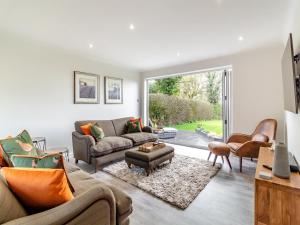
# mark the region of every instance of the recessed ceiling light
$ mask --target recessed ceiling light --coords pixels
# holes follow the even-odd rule
[[[180,56],[180,52],[177,52],[176,56],[177,55],[178,58]]]
[[[243,41],[244,39],[244,37],[243,36],[239,36],[238,39],[239,41]]]
[[[89,48],[93,48],[94,47],[92,43],[90,43],[89,46]]]
[[[130,30],[134,30],[135,28],[136,27],[132,24],[130,24],[129,28]]]

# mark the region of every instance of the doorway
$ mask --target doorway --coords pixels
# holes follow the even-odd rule
[[[229,108],[230,102],[229,93],[230,84],[229,80],[231,75],[231,66],[226,68],[216,69],[159,77],[149,78],[145,80],[146,91],[145,96],[146,99],[144,107],[145,111],[144,116],[147,122],[154,128],[154,132],[158,134],[159,138],[165,142],[168,143],[200,148],[206,148],[209,141],[223,141],[227,139],[229,131]]]

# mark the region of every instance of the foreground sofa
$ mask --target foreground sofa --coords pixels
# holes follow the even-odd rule
[[[75,166],[68,164],[67,169],[68,176],[75,190],[73,194],[75,197],[74,199],[57,207],[39,213],[29,214],[27,209],[22,206],[14,195],[9,189],[3,179],[0,179],[0,224],[11,225],[63,225],[61,224],[76,225],[129,225],[129,220],[128,216],[132,213],[132,202],[131,198],[121,191],[114,187],[105,184],[95,179]],[[3,221],[9,221],[4,224]]]
[[[133,117],[127,117],[111,120],[97,120],[75,121],[75,130],[72,134],[73,148],[74,157],[76,161],[81,160],[86,162],[90,164],[94,163],[96,172],[102,165],[111,161],[120,160],[125,158],[125,151],[131,149],[136,148],[140,145],[150,141],[157,141],[157,135],[152,133],[151,127],[145,126],[141,132],[127,134],[127,122]],[[82,131],[80,127],[81,126],[88,123],[96,123],[104,130],[105,136],[102,140],[96,143],[94,138],[89,135],[83,135]]]

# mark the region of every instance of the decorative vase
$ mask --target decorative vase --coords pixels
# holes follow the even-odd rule
[[[272,174],[280,178],[287,179],[289,179],[290,175],[290,169],[288,155],[288,151],[286,145],[282,143],[279,143],[275,145],[275,152],[273,165]]]

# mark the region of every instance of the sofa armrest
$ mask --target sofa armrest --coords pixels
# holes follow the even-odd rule
[[[152,127],[148,126],[144,126],[142,130],[143,132],[152,133],[153,133],[153,131]]]
[[[92,136],[88,135],[83,135],[78,132],[74,131],[72,134],[73,149],[74,157],[77,160],[82,160],[88,163],[91,163],[90,152],[90,148],[96,144],[94,139]]]
[[[251,140],[252,136],[250,135],[239,133],[234,133],[228,138],[227,143],[233,142],[240,143],[244,143]]]
[[[110,222],[109,225],[116,225],[116,210],[115,205],[116,205],[114,196],[111,190],[107,187],[99,185],[92,188],[78,196],[72,200],[68,202],[54,208],[42,212],[10,221],[4,224],[7,225],[42,225],[58,225],[65,224],[69,222],[78,216],[83,213],[94,204],[101,201],[106,205],[108,202],[110,209],[109,215],[105,214],[103,217],[108,216]],[[101,213],[100,207],[98,212],[96,213]],[[78,224],[85,224],[83,220],[83,222]],[[107,225],[106,223],[102,225]]]

